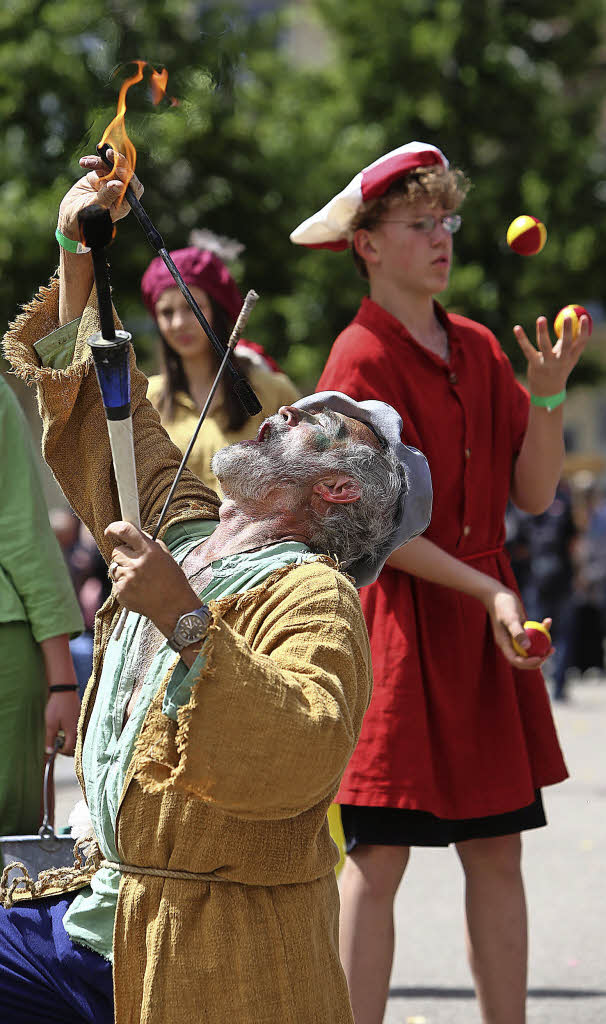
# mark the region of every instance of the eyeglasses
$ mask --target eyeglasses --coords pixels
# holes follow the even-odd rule
[[[384,220],[380,222],[383,224],[395,224],[399,223],[404,224],[408,227],[417,232],[430,235],[440,223],[449,234],[455,234],[461,226],[462,220],[461,216],[457,214],[448,214],[438,219],[432,215],[427,215],[412,222],[397,220]]]

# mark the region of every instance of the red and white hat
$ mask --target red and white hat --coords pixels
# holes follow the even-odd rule
[[[447,170],[449,163],[443,153],[432,145],[414,141],[391,151],[379,158],[359,172],[342,191],[333,198],[318,212],[307,219],[290,234],[291,242],[313,248],[325,248],[338,251],[348,248],[351,242],[351,224],[365,202],[383,195],[394,181],[416,168],[438,164]]]

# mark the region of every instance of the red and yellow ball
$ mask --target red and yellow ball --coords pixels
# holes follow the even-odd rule
[[[551,636],[548,630],[542,623],[533,620],[529,620],[524,623],[524,632],[530,641],[530,645],[527,649],[522,647],[512,638],[512,643],[516,653],[524,657],[545,657],[551,648]]]
[[[554,329],[557,337],[561,337],[563,332],[564,318],[570,318],[572,322],[573,340],[577,336],[580,326],[580,318],[584,315],[588,317],[589,321],[589,334],[591,334],[592,328],[592,318],[583,306],[576,304],[569,304],[561,309],[556,316],[554,322]]]
[[[511,222],[507,231],[507,243],[512,250],[519,254],[526,255],[533,255],[539,253],[543,248],[547,239],[547,232],[544,224],[536,217],[529,215],[520,215]]]

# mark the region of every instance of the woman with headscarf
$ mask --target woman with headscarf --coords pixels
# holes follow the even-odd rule
[[[162,373],[150,378],[148,397],[160,414],[163,424],[176,445],[185,451],[213,382],[220,360],[202,328],[160,257],[155,257],[142,278],[142,294],[144,303],[156,322],[161,337]],[[262,405],[261,413],[250,418],[241,405],[228,380],[224,378],[211,406],[190,457],[189,466],[204,483],[218,492],[219,485],[210,467],[211,460],[216,451],[234,442],[254,438],[263,419],[297,399],[299,395],[293,384],[259,345],[243,340],[237,344],[234,360],[243,374],[248,378]],[[218,255],[208,249],[191,246],[170,254],[196,301],[220,340],[226,343],[242,306],[242,298],[235,281]]]

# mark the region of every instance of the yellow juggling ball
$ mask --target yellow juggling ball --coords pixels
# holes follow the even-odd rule
[[[569,304],[561,309],[556,316],[554,322],[554,328],[556,335],[560,338],[563,332],[564,319],[568,318],[572,320],[573,339],[577,336],[580,325],[580,318],[584,315],[588,317],[589,321],[589,332],[591,335],[592,327],[592,318],[583,306],[576,304]]]
[[[512,250],[519,254],[532,255],[539,253],[544,247],[547,237],[547,232],[544,224],[534,216],[528,215],[520,215],[513,220],[509,226],[507,233],[507,243]]]

